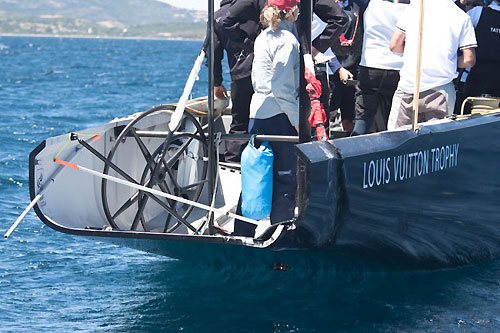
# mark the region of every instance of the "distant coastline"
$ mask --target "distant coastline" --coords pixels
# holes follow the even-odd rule
[[[0,35],[8,36],[53,37],[86,38],[105,38],[138,39],[177,40],[203,40],[206,34],[206,22],[189,18],[183,19],[177,18],[178,21],[168,21],[157,23],[149,23],[146,19],[137,24],[110,20],[96,21],[86,19],[70,17],[66,17],[59,15],[38,15],[36,16],[24,15],[2,11],[0,6]]]
[[[10,33],[0,32],[0,37],[30,37],[53,38],[72,38],[95,39],[115,39],[138,40],[156,40],[160,41],[164,40],[173,41],[203,41],[203,38],[194,38],[172,37],[144,36],[113,36],[105,35],[101,36],[97,35],[82,35],[78,34],[72,35],[43,34],[28,34]]]

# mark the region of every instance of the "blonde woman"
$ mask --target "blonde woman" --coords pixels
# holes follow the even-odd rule
[[[299,43],[296,36],[295,22],[298,15],[297,0],[269,0],[268,5],[263,9],[260,17],[262,25],[267,28],[256,38],[254,49],[254,58],[252,68],[252,81],[254,92],[250,107],[249,133],[254,134],[281,135],[296,136],[299,118],[299,70],[300,62]],[[273,171],[273,188],[272,209],[270,218],[272,224],[292,219],[294,215],[296,186],[296,159],[292,143],[280,142],[270,142],[274,154]]]

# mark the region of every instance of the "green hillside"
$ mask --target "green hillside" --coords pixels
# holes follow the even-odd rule
[[[116,37],[178,38],[202,39],[206,33],[205,16],[203,12],[181,9],[153,0],[0,0],[0,34],[35,34],[68,36],[70,35]]]

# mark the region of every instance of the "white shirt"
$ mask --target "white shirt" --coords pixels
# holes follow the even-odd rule
[[[424,91],[447,84],[457,77],[457,53],[459,49],[477,47],[474,28],[468,15],[456,6],[453,0],[425,0],[425,5],[423,33],[420,91]],[[420,3],[416,0],[408,6],[402,18],[397,24],[397,28],[406,33],[406,37],[404,53],[404,64],[400,72],[399,88],[408,93],[413,93],[415,84],[418,43],[418,32],[420,12]]]
[[[471,19],[472,23],[475,28],[478,24],[482,13],[483,7],[481,6],[476,6],[467,12]],[[495,10],[500,11],[500,5],[494,1],[488,7]]]
[[[373,68],[395,70],[400,70],[403,64],[402,54],[392,53],[389,48],[390,41],[395,29],[397,23],[408,4],[402,4],[381,0],[371,0],[368,5],[364,13],[364,27],[363,50],[360,65]]]
[[[255,42],[254,47],[254,58],[252,68],[252,82],[254,90],[250,106],[250,118],[264,119],[272,117],[281,113],[285,113],[288,117],[292,126],[297,126],[299,122],[299,74],[300,60],[299,43],[295,35],[294,23],[287,21],[281,21],[276,32],[269,28],[260,33]]]

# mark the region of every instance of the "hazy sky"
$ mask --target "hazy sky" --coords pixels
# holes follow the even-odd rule
[[[208,0],[158,0],[163,2],[168,3],[177,7],[192,9],[203,10],[207,10],[208,6]],[[216,9],[219,7],[220,0],[212,0],[214,1],[214,5]]]

